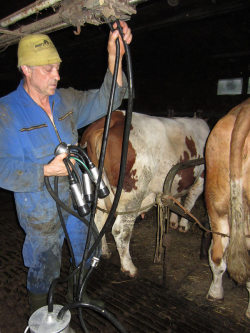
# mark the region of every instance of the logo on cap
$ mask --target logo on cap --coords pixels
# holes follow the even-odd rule
[[[41,41],[37,44],[35,44],[35,48],[40,48],[41,47],[45,48],[50,46],[50,42],[49,41],[44,39],[45,40]]]

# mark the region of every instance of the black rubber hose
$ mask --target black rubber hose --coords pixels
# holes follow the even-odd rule
[[[93,164],[91,160],[89,158],[83,148],[77,147],[78,149],[79,150],[75,150],[75,148],[76,146],[70,146],[70,154],[69,158],[72,157],[74,158],[75,157],[79,159],[79,160],[85,164],[85,166],[84,166],[80,163],[77,160],[80,169],[84,174],[85,170],[88,174],[90,178],[93,182],[95,182],[93,177],[89,169],[91,164]]]
[[[129,48],[122,38],[125,49],[128,66],[129,95],[128,100],[128,110],[126,114],[123,140],[121,162],[120,171],[117,189],[109,215],[101,232],[88,252],[84,250],[84,255],[81,264],[81,269],[80,276],[86,260],[88,259],[100,242],[110,223],[111,223],[119,201],[122,189],[125,174],[127,154],[129,135],[132,117],[133,95],[132,65]],[[95,198],[91,213],[91,217],[89,226],[85,250],[88,248],[87,243],[90,244],[90,231],[93,227],[94,217],[97,205],[98,195],[98,188],[101,182],[105,156],[105,152],[107,143],[109,127],[111,116],[114,94],[117,77],[118,67],[119,59],[118,55],[120,51],[119,39],[117,37],[116,43],[117,47],[116,52],[117,52],[115,67],[117,67],[117,72],[114,71],[113,79],[111,89],[111,94],[109,102],[109,109],[105,124],[102,146],[101,155],[99,161],[99,174],[95,194]],[[112,322],[112,323],[121,333],[127,333],[124,329],[112,314],[102,308],[97,307],[92,304],[77,302],[63,308],[60,312],[62,312],[58,318],[65,313],[61,311],[64,309],[85,307],[98,312]],[[86,220],[83,218],[79,217],[72,211],[68,209],[60,199],[55,197],[48,180],[44,181],[51,195],[60,205],[65,207],[68,212],[70,211],[81,220]],[[122,37],[122,33],[119,21],[117,21],[117,26],[120,31],[121,37]],[[78,285],[80,289],[80,295],[83,288],[83,283]],[[87,279],[85,277],[85,284]],[[88,273],[86,277],[90,275]]]
[[[58,177],[54,177],[54,192],[51,186],[49,181],[49,177],[44,177],[45,184],[48,191],[54,200],[55,200],[59,217],[67,242],[72,260],[72,263],[73,267],[76,267],[76,264],[74,255],[71,243],[65,224],[62,214],[61,209],[61,207],[65,209],[68,213],[73,215],[79,219],[83,222],[89,227],[88,230],[90,229],[89,222],[85,218],[81,217],[67,206],[59,199],[58,192]],[[53,312],[53,296],[54,290],[57,284],[58,283],[62,283],[67,281],[73,275],[74,275],[77,270],[73,270],[75,271],[66,279],[62,280],[59,278],[57,278],[53,280],[49,290],[48,297],[48,312]],[[99,247],[96,248],[96,251],[95,256],[99,258],[101,254],[100,245],[99,243]],[[96,238],[98,234],[98,231],[94,223],[92,233],[93,231]],[[71,172],[71,171],[67,162],[71,162],[69,161],[68,160],[65,164],[67,170]],[[84,284],[86,283],[85,281]]]
[[[80,215],[71,209],[66,205],[65,205],[63,201],[61,201],[52,188],[49,179],[49,177],[45,176],[44,179],[46,187],[48,191],[51,196],[56,202],[57,203],[66,211],[70,214],[76,217],[80,220],[88,227],[89,225],[89,221],[83,217],[79,216]],[[96,230],[92,230],[97,237],[98,233],[97,228]]]
[[[111,90],[108,107],[107,114],[105,121],[104,131],[103,136],[102,145],[99,162],[98,171],[99,173],[96,185],[94,194],[94,198],[91,211],[90,226],[94,225],[94,219],[97,206],[98,196],[98,191],[102,177],[103,168],[106,149],[109,126],[111,118],[111,114],[113,105],[114,95],[115,91],[118,72],[119,65],[120,49],[119,38],[117,38],[116,43],[116,59],[114,69],[113,77],[112,79]],[[83,259],[81,263],[80,274],[80,278],[82,275],[83,269],[87,259],[90,257],[89,247],[90,241],[90,232],[88,232],[86,244],[85,245],[85,249]],[[82,327],[86,333],[89,333],[84,323],[81,309],[79,309],[79,316]],[[94,242],[94,248],[92,247],[91,255],[95,249],[102,242],[100,237],[99,240]],[[81,281],[81,277],[78,282],[78,290],[82,290],[82,284],[87,282]]]
[[[87,259],[90,257],[88,249],[90,244],[91,234],[94,225],[94,217],[97,205],[98,195],[98,190],[102,177],[102,172],[103,168],[109,128],[116,84],[119,64],[119,59],[120,49],[119,40],[117,37],[116,44],[116,58],[113,78],[111,87],[111,91],[108,108],[108,114],[106,118],[105,131],[104,131],[101,154],[100,158],[99,167],[99,174],[96,186],[95,193],[95,197],[94,202],[92,208],[87,237],[83,258],[83,259],[80,265],[80,274],[78,284],[79,300],[81,296],[85,285],[93,269],[93,268],[89,270],[83,281],[81,281],[82,272],[85,265]],[[81,220],[88,226],[88,221],[83,218],[79,216],[64,204],[59,198],[57,193],[53,191],[50,185],[48,177],[45,177],[45,184],[49,193],[56,202],[57,206],[63,207],[66,211],[75,216]],[[51,285],[49,294],[48,311],[51,312],[53,311],[53,293],[55,286],[59,279],[55,279]],[[111,315],[106,314],[106,318],[114,322],[116,327],[119,328],[120,326],[119,322]],[[77,146],[73,146],[72,149],[75,149],[89,161],[90,161],[86,153],[81,150]],[[69,159],[65,158],[64,162],[69,174],[69,175],[73,176],[69,167]],[[95,246],[91,253],[100,245],[101,238],[98,242],[95,242]],[[103,314],[103,309],[96,308],[96,311]],[[83,323],[82,315],[81,311],[79,311],[80,318]],[[84,330],[87,327],[82,323]],[[58,215],[62,217],[62,214]],[[63,222],[65,230],[66,228]],[[125,332],[123,329],[121,332]],[[75,307],[80,307],[76,305]]]
[[[70,279],[78,272],[79,268],[78,266],[77,268],[75,268],[73,272],[66,277],[68,278],[62,279],[60,277],[53,280],[50,286],[48,294],[48,312],[53,312],[53,298],[54,290],[58,282],[59,283],[64,283],[68,281]]]
[[[86,303],[79,302],[75,302],[75,303],[68,304],[63,307],[59,312],[57,316],[57,319],[60,320],[62,319],[66,311],[71,309],[78,308],[84,308],[92,310],[98,313],[105,318],[111,322],[116,329],[118,329],[119,332],[123,333],[127,333],[123,326],[120,323],[115,317],[114,315],[105,309],[99,307],[95,305]]]
[[[54,290],[58,282],[59,283],[63,283],[69,280],[77,271],[77,269],[76,269],[65,279],[63,280],[59,278],[54,279],[51,284],[49,289],[48,296],[48,312],[53,312],[53,298]],[[67,244],[69,248],[70,255],[72,259],[72,264],[75,269],[76,266],[75,258],[74,254],[69,236],[66,227],[62,214],[60,205],[59,205],[56,200],[57,209],[59,217],[67,242]],[[58,177],[54,177],[54,192],[57,197],[58,197]],[[99,250],[97,254],[98,258],[100,257],[100,249],[97,250]]]
[[[74,149],[75,150],[79,153],[81,157],[87,161],[89,163],[91,163],[91,161],[89,157],[85,151],[84,149],[80,148],[80,147],[75,145],[71,145],[69,149],[71,150],[69,151],[74,153]]]
[[[86,219],[85,218],[80,216],[79,214],[72,210],[67,206],[59,199],[58,192],[53,191],[53,190],[50,184],[49,177],[44,176],[44,179],[47,190],[55,201],[57,205],[61,207],[65,210],[70,214],[73,215],[83,222],[84,222],[88,229],[89,230],[94,233],[94,239],[96,239],[99,233],[95,224],[90,225],[90,222]],[[80,178],[77,171],[75,167],[68,157],[67,157],[63,160],[65,165],[67,169],[69,175],[73,176],[73,174],[71,170],[70,171],[70,167],[73,169],[75,176],[80,182],[81,184]],[[101,249],[99,248],[96,253],[95,256],[99,258],[100,256]],[[77,147],[80,152],[81,150],[82,149],[76,146],[71,146],[75,148]],[[81,156],[85,156],[82,153]],[[54,177],[57,178],[59,177]]]
[[[129,47],[122,38],[125,50],[126,60],[127,60],[128,76],[128,109],[126,113],[124,130],[123,137],[122,152],[121,159],[120,170],[117,188],[116,192],[111,209],[105,224],[99,234],[98,238],[97,238],[89,251],[88,255],[90,256],[101,239],[105,233],[112,223],[115,212],[118,205],[123,185],[125,175],[127,158],[127,154],[129,139],[130,128],[132,119],[133,101],[134,92],[133,91],[133,84],[132,65],[131,56],[130,52]],[[117,19],[117,25],[120,31],[122,37],[122,33],[119,21]]]
[[[105,122],[105,126],[104,130],[101,150],[99,162],[99,166],[98,168],[99,174],[94,194],[94,201],[92,206],[90,222],[91,227],[94,223],[94,219],[97,206],[98,196],[98,191],[102,177],[102,173],[103,169],[107,143],[110,122],[113,104],[115,91],[118,72],[119,65],[120,49],[119,38],[117,38],[116,43],[116,58],[113,77],[112,80],[111,90],[107,114]],[[101,241],[100,237],[99,240],[94,242],[94,247],[91,253],[88,251],[84,252],[84,256],[83,261],[81,265],[81,271],[86,261],[90,256]],[[88,234],[86,244],[86,249],[89,249],[90,240],[89,233]]]
[[[95,267],[91,266],[87,273],[82,282],[79,286],[80,288],[81,289],[77,290],[78,297],[77,301],[81,301],[82,296],[83,292],[84,289],[91,274],[94,268]]]
[[[75,258],[73,250],[69,236],[63,217],[60,205],[56,202],[57,209],[62,228],[63,228],[64,233],[69,249],[70,255],[72,259],[72,263],[75,268],[76,265]],[[56,195],[58,196],[58,177],[55,177],[54,180],[54,190]]]
[[[60,200],[58,196],[53,190],[50,183],[49,178],[50,177],[45,176],[44,179],[46,187],[48,191],[57,204],[70,214],[74,216],[81,221],[89,228],[91,228],[91,231],[93,234],[94,239],[97,239],[99,233],[95,224],[94,223],[91,227],[88,220],[83,217],[82,217],[77,213],[71,209]],[[95,256],[99,258],[100,256],[100,250],[98,250],[95,255]]]
[[[62,214],[60,205],[56,202],[57,209],[59,217],[67,242],[69,248],[70,256],[71,256],[73,265],[75,266],[75,259],[71,243],[69,237],[64,220]],[[53,298],[54,290],[58,282],[60,282],[60,278],[57,278],[53,280],[50,286],[48,294],[48,312],[53,312]],[[58,177],[54,177],[54,191],[57,196],[58,196]]]
[[[78,173],[76,167],[71,161],[68,155],[63,161],[64,161],[65,165],[67,168],[67,169],[69,176],[74,177],[76,181],[78,181],[80,185],[80,188],[83,189],[83,186],[81,178]],[[72,171],[70,170],[72,169]],[[71,169],[70,168],[71,166]]]

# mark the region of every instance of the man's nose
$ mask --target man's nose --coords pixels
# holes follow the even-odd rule
[[[53,72],[53,78],[57,80],[58,82],[60,79],[60,77],[59,72],[56,68]]]

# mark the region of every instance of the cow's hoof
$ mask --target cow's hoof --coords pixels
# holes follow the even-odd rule
[[[131,272],[127,270],[122,270],[121,268],[121,271],[122,275],[128,277],[132,279],[135,279],[137,276],[137,270],[135,273],[131,273]]]
[[[112,253],[110,252],[106,253],[102,253],[101,256],[102,258],[106,260],[111,258]]]
[[[186,233],[188,230],[188,228],[184,226],[180,226],[179,228],[179,232]]]
[[[178,222],[174,222],[170,221],[170,227],[173,229],[177,229],[178,227]]]
[[[224,298],[215,298],[208,294],[207,295],[206,297],[208,301],[216,303],[222,303],[224,300]]]

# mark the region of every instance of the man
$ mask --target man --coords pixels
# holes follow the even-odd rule
[[[78,134],[76,130],[106,115],[115,61],[116,49],[115,42],[118,36],[120,40],[120,58],[114,102],[114,109],[120,106],[126,90],[126,79],[122,71],[122,58],[125,51],[118,30],[110,33],[108,44],[108,69],[100,90],[78,91],[72,88],[64,89],[57,89],[57,84],[60,79],[59,72],[61,59],[51,40],[47,35],[35,34],[26,36],[20,40],[18,47],[18,66],[24,77],[15,91],[0,99],[0,187],[13,191],[15,199],[19,222],[26,235],[23,247],[24,266],[28,267],[27,286],[30,304],[32,312],[47,303],[47,294],[52,280],[60,275],[61,253],[64,236],[57,213],[56,204],[48,192],[44,183],[44,176],[59,176],[59,188],[60,198],[68,206],[71,202],[70,195],[68,190],[67,173],[63,160],[67,154],[54,156],[55,149],[61,141],[72,145],[77,144]],[[77,266],[82,258],[87,229],[84,224],[64,211],[63,215],[72,245]],[[125,22],[120,21],[125,42],[130,45],[132,38],[131,30]]]

